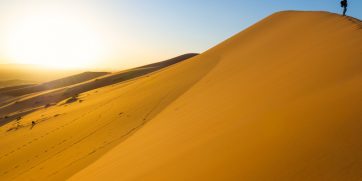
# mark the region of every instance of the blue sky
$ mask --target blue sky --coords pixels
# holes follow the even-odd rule
[[[19,22],[40,11],[49,12],[42,15],[52,17],[52,12],[59,13],[53,17],[66,16],[72,17],[62,21],[72,21],[73,17],[79,19],[77,24],[91,23],[88,29],[99,29],[100,37],[106,42],[99,47],[109,50],[102,57],[98,57],[105,67],[127,67],[140,65],[165,59],[185,53],[192,52],[200,53],[216,45],[222,41],[275,12],[285,10],[319,10],[339,13],[343,10],[339,7],[339,0],[50,0],[0,0],[0,27],[11,26],[4,22]],[[348,14],[362,20],[362,0],[349,0],[349,7]],[[10,59],[5,50],[7,45],[0,42],[0,64]],[[42,27],[48,27],[48,24],[41,24],[42,18],[30,20]],[[0,31],[0,38],[8,38],[16,35],[10,35]],[[61,22],[65,31],[71,31],[71,27],[67,27],[67,22]],[[26,31],[27,26],[22,26],[24,36],[27,36]],[[73,40],[84,41],[73,37],[69,42]],[[33,36],[34,28],[28,36]],[[86,63],[88,57],[82,57]],[[50,58],[55,56],[48,54]]]
[[[210,47],[275,12],[286,10],[319,10],[340,13],[341,9],[339,5],[339,0],[252,0],[191,0],[135,0],[131,1],[113,1],[107,2],[113,7],[113,11],[119,11],[118,16],[130,15],[134,21],[140,22],[140,30],[147,35],[158,38],[160,36],[165,38],[174,39],[177,41],[189,41],[191,47],[195,48],[195,51],[202,51]],[[349,0],[350,5],[348,14],[361,19],[362,17],[362,0]],[[151,36],[156,34],[159,36]]]

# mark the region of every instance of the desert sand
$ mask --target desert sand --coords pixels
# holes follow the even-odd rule
[[[53,106],[39,109],[26,115],[18,121],[12,121],[0,127],[0,180],[155,180],[282,180],[362,180],[362,174],[362,95],[362,23],[358,20],[325,12],[306,12],[288,11],[274,14],[207,51],[197,56],[159,70],[124,81],[80,93],[76,101],[63,100]]]

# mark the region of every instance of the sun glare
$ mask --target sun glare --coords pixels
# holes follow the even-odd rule
[[[9,31],[9,36],[7,36],[7,53],[10,58],[17,63],[30,64],[36,64],[61,68],[68,68],[85,67],[93,65],[99,60],[104,52],[101,34],[97,30],[91,23],[91,20],[81,19],[75,15],[69,14],[66,12],[43,12],[35,14],[27,14],[19,18],[15,19]]]

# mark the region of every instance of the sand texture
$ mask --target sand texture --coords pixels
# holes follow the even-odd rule
[[[143,76],[119,83],[102,87],[80,94],[75,101],[64,100],[55,106],[38,110],[26,115],[19,122],[13,121],[0,127],[0,180],[135,180],[166,181],[205,180],[209,181],[242,180],[250,181],[279,180],[362,180],[362,23],[355,19],[324,12],[304,12],[288,11],[274,14],[198,56]],[[35,119],[37,124],[31,125]]]

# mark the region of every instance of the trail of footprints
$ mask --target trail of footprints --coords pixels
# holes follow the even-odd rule
[[[15,152],[20,150],[26,147],[34,142],[38,141],[47,136],[50,134],[57,132],[61,128],[63,128],[73,123],[80,118],[77,118],[65,124],[50,131],[45,133],[44,134],[29,141],[21,146],[20,146],[13,150],[1,156],[0,155],[0,160],[14,153]]]
[[[52,130],[47,132],[40,136],[35,138],[7,153],[1,156],[0,157],[0,161],[4,158],[9,156],[25,148],[31,144],[44,138],[49,135],[54,133],[65,127],[70,125],[74,123],[78,120],[83,117],[89,113],[86,113],[77,118]],[[56,148],[56,146],[59,146],[67,141],[68,140],[64,139],[56,144],[51,146],[50,149],[44,150],[45,151],[39,154],[46,153],[51,150]],[[20,165],[16,165],[9,170],[16,169],[20,167]],[[2,172],[2,175],[5,175],[10,172],[9,171],[6,171]],[[36,155],[32,158],[39,158],[40,156],[41,155]],[[31,159],[27,159],[25,162],[25,163],[29,163]]]
[[[75,145],[83,140],[87,137],[89,137],[87,136],[83,138],[82,138],[75,142],[71,144],[71,145],[64,149],[60,150],[46,159],[36,164],[29,168],[17,175],[14,179],[19,176],[27,172],[28,171],[33,169],[49,159],[53,157],[59,156],[59,154],[68,149],[74,145]],[[57,144],[52,146],[51,149],[53,149],[57,146],[66,142],[68,140],[63,140],[63,141]],[[45,168],[43,167],[38,168],[41,170]],[[101,118],[101,115],[99,115],[98,120]],[[90,133],[90,134],[94,134],[92,133],[94,132]],[[95,133],[97,131],[96,129]],[[49,150],[44,150],[47,151]]]
[[[39,154],[34,156],[33,158],[40,158],[40,155],[43,153],[48,153],[46,152],[53,150],[51,149],[55,149],[58,145],[59,146],[63,144],[68,140],[65,139],[61,141],[56,144],[51,146],[50,149],[47,149],[42,152]],[[15,165],[14,167],[10,168],[10,170],[19,168],[21,166],[19,165]],[[9,171],[4,171],[2,175],[6,175]],[[29,163],[31,159],[27,159],[25,162],[25,163]],[[30,168],[32,168],[36,167],[34,166],[32,167]]]
[[[62,170],[72,165],[85,158],[86,158],[91,155],[102,149],[106,148],[109,145],[123,139],[133,133],[138,129],[145,125],[150,118],[149,118],[152,113],[162,102],[167,96],[167,95],[161,99],[159,103],[150,110],[144,117],[142,123],[131,129],[124,134],[123,134],[119,136],[114,139],[110,140],[106,140],[101,144],[97,147],[96,147],[91,151],[84,156],[79,158],[78,159],[71,162],[62,168],[58,170],[57,170],[49,175],[47,176],[50,177],[57,174],[58,173]],[[95,132],[96,132],[100,129],[108,125],[114,121],[116,120],[113,120],[104,125],[100,128],[94,131]],[[121,116],[125,113],[123,112],[122,112],[117,115]],[[128,117],[129,115],[125,116]]]
[[[59,172],[59,171],[68,167],[72,165],[80,160],[85,158],[93,154],[111,144],[126,137],[145,124],[149,118],[150,114],[154,111],[163,100],[162,98],[159,103],[152,109],[151,109],[149,113],[147,113],[143,119],[143,123],[142,123],[134,128],[130,129],[129,131],[122,135],[112,140],[105,140],[102,144],[95,148],[87,154],[84,156],[70,163],[66,166],[61,169],[56,171],[49,175],[49,176],[54,175]],[[92,112],[87,112],[79,117],[48,132],[47,132],[40,136],[35,138],[27,143],[1,156],[0,155],[0,160],[25,148],[29,145],[33,143],[42,139],[50,134],[52,134],[74,123],[78,120],[91,113]],[[40,154],[45,153],[56,148],[56,147],[61,145],[68,141],[65,139],[52,146],[51,145],[50,149],[46,149],[41,153]],[[20,165],[15,165],[14,167],[9,170],[3,172],[2,175],[6,175],[12,169],[16,169],[20,167]],[[38,164],[36,164],[25,171],[24,173],[38,166]],[[63,150],[62,150],[53,155],[54,156],[60,154]],[[29,163],[31,159],[27,159],[24,163]],[[121,112],[118,116],[122,116],[125,112]],[[36,158],[40,157],[39,153],[38,155],[33,156]],[[114,120],[106,124],[105,126],[109,124],[114,121]],[[44,169],[43,167],[39,167],[40,170]],[[99,106],[97,109],[101,107],[105,106],[104,104],[103,106]],[[94,131],[97,133],[98,129]],[[72,145],[76,144],[77,143],[73,143]],[[82,140],[82,139],[78,141],[76,142],[78,142]]]
[[[76,163],[81,160],[90,156],[100,150],[105,148],[107,146],[115,142],[124,138],[136,130],[143,125],[144,125],[145,122],[143,122],[143,123],[139,125],[134,128],[131,129],[127,132],[112,140],[106,140],[101,144],[97,147],[96,147],[84,156],[79,158],[78,159],[73,161],[62,168],[54,172],[47,176],[49,177],[55,175],[61,171],[62,170]],[[105,125],[104,126],[108,125],[112,122],[114,121],[115,120],[111,121]],[[96,133],[99,130],[95,130]],[[123,112],[119,114],[123,114]],[[142,119],[145,120],[146,118]]]
[[[33,139],[34,140],[29,141],[21,146],[16,148],[16,149],[9,152],[1,156],[0,155],[0,160],[10,155],[15,152],[20,150],[28,145],[32,144],[32,143],[41,139],[49,135],[50,134],[54,133],[65,127],[70,125],[74,123],[78,120],[82,118],[88,114],[93,113],[91,112],[86,112],[79,117],[72,120],[67,123],[55,128],[55,129],[52,130],[47,132],[42,135],[38,137]],[[96,110],[104,106],[100,106],[95,109]]]
[[[89,114],[93,112],[93,111],[82,114],[80,117],[79,117],[72,120],[52,130],[47,132],[40,136],[33,139],[9,152],[1,156],[0,157],[0,161],[4,158],[9,156],[25,148],[31,144],[44,138],[49,135],[54,133],[72,124]],[[51,150],[54,149],[67,141],[66,139],[65,139],[60,142],[56,144],[51,146],[50,149],[44,150],[45,151],[39,154],[46,153]],[[17,165],[12,168],[3,172],[2,175],[6,175],[7,174],[13,169],[19,168],[20,166],[21,165]],[[95,109],[93,110],[96,110],[110,103],[107,103],[107,104],[99,106]],[[32,169],[39,165],[35,165],[27,169],[27,171]],[[29,163],[31,159],[27,159],[25,162],[25,163]],[[54,154],[57,155],[63,151],[64,150],[62,150],[58,152]],[[41,157],[38,155],[36,155],[32,158],[37,158]]]

